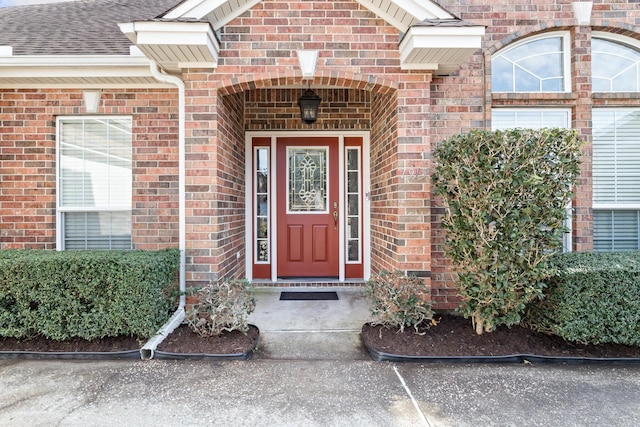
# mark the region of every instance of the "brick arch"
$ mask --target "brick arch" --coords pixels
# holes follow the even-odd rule
[[[342,71],[333,71],[319,70],[313,79],[307,79],[303,80],[301,75],[293,72],[287,73],[274,73],[244,74],[240,76],[221,79],[221,87],[217,90],[220,95],[230,95],[250,90],[291,86],[299,86],[303,87],[309,85],[315,88],[337,88],[365,90],[378,94],[386,95],[395,92],[399,87],[399,82],[372,75],[366,75]]]
[[[592,25],[592,31],[594,31],[610,33],[628,37],[638,41],[640,41],[640,25],[632,25],[624,23],[611,23],[610,21],[594,20],[594,25]]]
[[[490,56],[512,44],[530,37],[546,33],[571,30],[575,26],[573,18],[572,20],[568,20],[545,22],[540,23],[537,25],[524,27],[520,30],[516,31],[505,37],[486,47],[485,52]]]

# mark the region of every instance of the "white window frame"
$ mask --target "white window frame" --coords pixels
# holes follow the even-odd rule
[[[634,49],[640,52],[640,43],[638,40],[625,36],[617,34],[605,32],[594,31],[592,34],[592,39],[599,39],[606,40],[610,42],[628,46],[630,49]],[[636,75],[638,91],[640,92],[640,69]],[[596,93],[615,93],[618,91],[593,91]],[[592,65],[598,66],[593,61]],[[636,66],[640,68],[640,63]]]
[[[562,42],[563,56],[562,60],[563,70],[563,91],[536,91],[532,92],[510,91],[494,91],[492,88],[492,93],[570,93],[572,85],[571,70],[571,39],[569,31],[558,31],[556,32],[546,33],[534,36],[528,37],[505,47],[492,56],[492,60],[511,50],[517,49],[528,43],[548,38],[561,38]]]
[[[69,212],[132,212],[133,203],[131,197],[128,206],[118,206],[120,205],[104,206],[82,207],[66,206],[62,206],[61,157],[61,151],[60,146],[62,138],[61,135],[62,123],[66,121],[76,121],[80,120],[93,122],[106,119],[111,120],[128,120],[133,125],[131,116],[110,116],[94,115],[82,116],[59,116],[56,120],[56,250],[61,251],[66,250],[65,245],[65,237],[64,214]],[[133,163],[133,137],[131,140],[132,160]],[[131,183],[133,183],[133,172],[132,170]],[[133,226],[129,232],[132,235]],[[131,250],[133,247],[133,241],[131,241]]]

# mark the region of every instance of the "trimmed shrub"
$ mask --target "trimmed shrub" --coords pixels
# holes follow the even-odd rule
[[[54,340],[64,340],[76,337],[89,340],[112,336],[135,336],[142,339],[152,336],[168,318],[178,295],[177,283],[179,267],[179,250],[172,249],[159,251],[67,251],[63,252],[30,250],[0,251],[0,336],[20,338],[41,335]]]
[[[432,319],[433,313],[430,299],[430,291],[421,278],[413,276],[407,276],[400,271],[382,271],[370,277],[365,286],[365,295],[368,301],[373,319],[372,324],[382,325],[389,328],[398,328],[402,333],[405,327],[414,327],[418,332],[418,326],[424,322]]]
[[[557,254],[551,260],[550,265],[555,271],[548,281],[548,286],[543,300],[533,302],[528,308],[523,324],[537,331],[557,335],[566,340],[586,344],[598,344],[611,343],[640,346],[640,252],[626,252],[622,253],[575,253]]]
[[[223,279],[211,283],[199,289],[194,293],[198,301],[187,311],[186,318],[187,323],[191,330],[200,336],[207,337],[220,335],[224,331],[231,331],[238,330],[246,333],[249,328],[248,317],[255,309],[255,298],[249,293],[250,285],[246,280],[237,280]]]
[[[573,185],[579,172],[580,142],[575,131],[563,129],[514,129],[494,132],[477,131],[453,137],[441,143],[435,151],[436,169],[433,178],[435,193],[442,196],[445,212],[442,222],[447,234],[447,255],[452,259],[458,274],[456,285],[462,300],[461,311],[465,317],[471,317],[477,333],[490,332],[501,324],[511,325],[519,323],[527,302],[541,297],[548,271],[544,263],[552,253],[560,247],[566,208],[571,198]]]

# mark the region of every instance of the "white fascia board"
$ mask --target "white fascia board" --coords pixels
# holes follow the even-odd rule
[[[149,69],[150,61],[145,57],[117,56],[75,56],[66,55],[62,56],[17,56],[4,58],[0,63],[0,85],[3,79],[41,79],[47,86],[46,79],[69,79],[78,81],[104,78],[111,79],[135,79],[139,80],[154,79]]]
[[[401,0],[391,0],[396,5],[412,15],[420,22],[426,19],[451,19],[455,18],[452,14],[437,4],[431,1]]]
[[[0,71],[4,68],[29,67],[41,68],[52,67],[63,67],[70,68],[74,67],[87,69],[92,68],[98,69],[107,68],[133,69],[139,67],[148,67],[150,62],[146,57],[123,55],[28,55],[23,56],[15,56],[4,58],[0,63]],[[152,75],[149,71],[148,75]]]
[[[190,18],[201,19],[213,10],[228,2],[228,0],[187,0],[165,15],[164,18],[172,19],[185,18]]]
[[[134,23],[134,30],[136,34],[136,44],[175,45],[201,45],[205,44],[210,45],[219,51],[219,44],[209,23],[203,22],[151,22],[147,21]]]
[[[401,56],[401,60],[405,61],[414,49],[479,49],[482,45],[482,37],[484,34],[484,27],[480,26],[476,27],[414,27],[410,29],[401,42],[399,48]]]
[[[485,27],[478,25],[476,26],[415,26],[410,29],[405,37],[413,35],[414,36],[432,36],[436,37],[441,36],[441,37],[460,36],[476,36],[480,37],[485,35]]]

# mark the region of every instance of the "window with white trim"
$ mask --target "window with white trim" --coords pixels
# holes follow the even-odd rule
[[[548,34],[537,37],[532,37],[501,50],[491,59],[492,75],[492,89],[493,93],[504,92],[518,92],[523,93],[546,92],[570,92],[570,60],[569,56],[570,48],[568,32]]]
[[[640,49],[631,45],[632,42],[638,42],[617,35],[602,33],[595,33],[592,39],[592,83],[594,92],[640,92]]]
[[[131,228],[132,202],[132,124],[131,117],[101,116],[89,117],[60,117],[57,121],[57,222],[58,247],[61,250],[86,249],[132,249]]]
[[[622,108],[593,108],[593,234],[595,251],[609,251],[640,250],[639,232],[640,222],[640,109]]]
[[[362,190],[361,187],[361,162],[360,147],[346,147],[346,160],[345,175],[347,206],[346,212],[347,218],[346,236],[345,236],[347,259],[347,263],[361,263],[361,256],[362,241],[361,230],[361,222],[362,216],[360,204]]]
[[[512,128],[528,128],[532,129],[549,128],[570,128],[570,123],[571,113],[570,109],[555,109],[551,108],[537,109],[516,108],[502,109],[494,108],[492,111],[492,130],[500,130]],[[563,251],[567,252],[571,251],[571,231],[563,235]],[[564,225],[569,231],[572,227],[572,216],[571,205],[567,209],[567,213]]]

